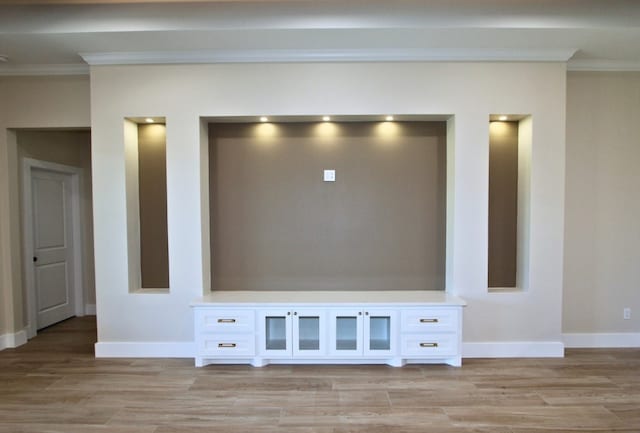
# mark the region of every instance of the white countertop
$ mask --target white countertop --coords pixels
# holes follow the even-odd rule
[[[267,304],[271,306],[278,305],[322,304],[327,305],[337,304],[341,306],[382,305],[424,304],[438,306],[465,306],[466,302],[455,296],[442,291],[435,291],[418,290],[414,291],[215,291],[194,301],[191,306],[228,306],[228,304],[242,304],[246,306],[257,306]]]

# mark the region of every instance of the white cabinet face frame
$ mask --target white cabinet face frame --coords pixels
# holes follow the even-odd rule
[[[363,351],[363,320],[364,314],[362,309],[344,308],[329,311],[329,326],[328,351],[331,356],[342,357],[346,358],[353,357],[362,357]]]
[[[258,323],[259,355],[264,357],[273,358],[286,358],[292,356],[292,314],[290,309],[273,309],[271,310],[259,310],[257,316]]]
[[[397,311],[387,309],[373,308],[364,308],[364,325],[363,352],[366,357],[393,357],[398,353],[397,346],[399,332]]]
[[[327,327],[326,320],[326,313],[320,309],[308,308],[295,308],[292,313],[293,321],[292,325],[293,341],[293,355],[296,357],[309,357],[316,358],[319,356],[324,356],[327,352],[327,344],[326,331]]]

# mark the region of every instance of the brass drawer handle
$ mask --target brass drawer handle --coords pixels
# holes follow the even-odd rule
[[[218,346],[220,348],[235,348],[237,346],[236,343],[219,343]]]
[[[420,343],[420,347],[429,347],[431,348],[438,347],[438,343],[428,343],[422,342],[424,343]]]
[[[420,318],[420,323],[437,323],[440,321],[436,318],[422,318],[421,320]]]
[[[231,319],[221,318],[216,321],[219,323],[235,323],[236,321],[236,319]]]

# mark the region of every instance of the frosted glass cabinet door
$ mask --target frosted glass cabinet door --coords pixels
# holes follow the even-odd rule
[[[273,357],[283,356],[288,357],[292,355],[291,332],[291,312],[288,310],[263,310],[258,312],[259,330],[258,334],[259,344],[259,354]]]
[[[300,308],[293,311],[293,352],[295,356],[315,356],[326,354],[326,316],[324,312],[321,312],[316,309],[308,309]]]
[[[397,312],[385,310],[365,309],[364,318],[364,351],[365,355],[374,356],[393,356],[396,352],[396,344],[398,338],[397,331],[398,327],[397,320]]]
[[[329,354],[342,357],[357,356],[362,356],[363,350],[362,338],[363,334],[363,311],[359,309],[342,309],[331,311],[329,317]]]

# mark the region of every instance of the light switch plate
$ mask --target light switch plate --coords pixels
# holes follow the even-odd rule
[[[335,182],[336,177],[335,176],[335,170],[324,170],[323,179],[326,182]]]

